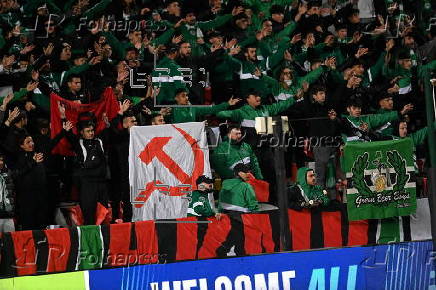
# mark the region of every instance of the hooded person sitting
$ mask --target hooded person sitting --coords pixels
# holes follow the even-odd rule
[[[211,217],[215,216],[218,220],[221,215],[214,210],[211,206],[209,200],[209,193],[213,193],[213,188],[214,180],[203,175],[196,180],[197,190],[193,191],[190,195],[190,201],[188,206],[187,215],[189,217]]]
[[[313,170],[307,167],[303,167],[298,169],[297,177],[297,181],[296,185],[289,190],[288,195],[288,207],[296,210],[300,210],[304,208],[313,208],[321,206],[327,206],[330,202],[330,201],[327,195],[327,191],[322,189],[322,187],[316,184],[316,176]]]
[[[243,135],[240,126],[236,125],[230,125],[228,128],[228,132],[227,136],[223,138],[223,142],[220,143],[214,151],[211,157],[212,166],[222,179],[230,179],[234,177],[233,169],[237,164],[241,163],[249,165],[256,179],[264,179],[259,166],[258,160],[252,148],[249,144],[242,141]]]
[[[219,194],[219,211],[226,211],[251,212],[255,212],[259,210],[259,205],[253,188],[250,184],[246,182],[252,177],[249,167],[244,164],[240,163],[235,166],[233,171],[236,178],[224,180],[221,190]]]

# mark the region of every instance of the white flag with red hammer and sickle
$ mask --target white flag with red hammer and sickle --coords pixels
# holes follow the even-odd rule
[[[129,162],[129,179],[131,191],[131,198],[133,209],[133,221],[160,219],[170,219],[186,217],[189,202],[188,194],[196,188],[196,181],[199,176],[204,175],[211,177],[208,148],[204,122],[192,122],[188,123],[148,126],[136,126],[131,128],[130,133]]]

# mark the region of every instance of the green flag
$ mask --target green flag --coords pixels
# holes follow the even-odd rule
[[[97,225],[90,225],[78,227],[79,235],[79,253],[78,270],[82,270],[97,269],[102,267],[103,261],[103,256],[104,246],[103,239],[101,231],[101,227]]]
[[[343,167],[346,173],[348,183],[347,194],[347,204],[349,220],[380,219],[408,215],[413,214],[416,210],[416,198],[415,171],[412,152],[413,141],[409,138],[405,138],[400,140],[395,140],[375,142],[350,142],[345,145],[344,152]]]

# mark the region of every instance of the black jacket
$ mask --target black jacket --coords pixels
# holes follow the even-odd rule
[[[75,171],[76,175],[83,178],[99,180],[105,180],[107,173],[107,166],[106,157],[104,152],[103,143],[100,138],[88,139],[84,139],[76,137],[70,130],[66,135],[76,154],[77,154],[75,162]]]
[[[332,103],[327,98],[325,103],[321,104],[317,102],[313,101],[312,97],[306,97],[305,99],[297,103],[289,109],[287,113],[290,120],[295,119],[305,118],[309,119],[305,122],[308,130],[306,132],[308,137],[330,137],[328,138],[320,138],[321,144],[318,145],[327,145],[328,140],[332,139],[339,135],[338,127],[337,122],[333,121],[328,118],[328,112],[336,106]]]

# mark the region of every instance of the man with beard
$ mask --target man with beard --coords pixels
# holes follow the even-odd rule
[[[263,100],[266,98],[269,92],[266,81],[263,79],[263,75],[266,75],[269,68],[275,67],[283,58],[283,53],[287,46],[283,45],[281,48],[281,50],[270,57],[265,58],[259,61],[257,55],[257,45],[246,45],[244,55],[244,60],[241,61],[241,68],[239,73],[240,83],[240,94],[245,95],[251,91],[255,91],[259,93]]]
[[[154,87],[159,87],[159,94],[155,96],[157,105],[165,105],[174,104],[174,99],[173,99],[176,94],[175,92],[179,89],[186,89],[186,85],[183,81],[183,77],[180,71],[181,67],[175,62],[175,60],[178,54],[178,47],[173,44],[166,46],[165,57],[162,58],[157,65],[156,69],[153,72],[152,79]]]
[[[264,179],[256,156],[251,146],[248,144],[242,141],[243,138],[240,126],[236,125],[230,125],[228,129],[228,133],[224,140],[217,147],[214,151],[211,160],[212,166],[222,179],[226,179],[233,178],[233,169],[238,163],[247,164],[257,179]]]
[[[189,88],[190,96],[193,104],[203,104],[204,86],[206,79],[206,73],[214,66],[216,57],[215,58],[214,53],[208,55],[198,56],[193,56],[191,44],[187,41],[181,41],[179,51],[177,58],[175,60],[178,65],[184,69],[190,69],[189,74],[193,75],[190,80],[192,83]]]

